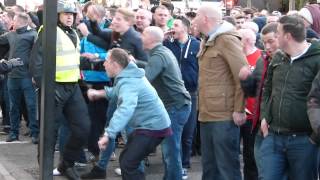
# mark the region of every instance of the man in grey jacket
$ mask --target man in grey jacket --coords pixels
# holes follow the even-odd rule
[[[182,165],[180,152],[181,150],[181,137],[183,128],[188,119],[191,109],[191,99],[189,94],[184,85],[181,73],[176,58],[170,50],[162,45],[164,35],[162,30],[159,27],[151,26],[145,29],[142,35],[143,48],[149,52],[149,59],[145,69],[147,79],[150,81],[157,91],[167,110],[171,121],[171,127],[173,131],[173,135],[164,139],[162,146],[162,150],[165,168],[164,180],[182,180]]]

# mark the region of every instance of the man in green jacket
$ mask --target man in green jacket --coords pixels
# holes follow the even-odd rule
[[[265,166],[262,171],[262,177],[267,180],[280,179],[287,172],[290,179],[304,180],[305,179],[316,179],[318,151],[317,147],[309,137],[312,133],[312,129],[307,114],[307,96],[311,88],[311,84],[320,68],[320,46],[319,42],[309,43],[306,40],[306,31],[302,19],[296,16],[283,16],[279,21],[277,31],[279,46],[283,51],[282,57],[273,60],[269,66],[262,99],[261,129],[264,139],[260,148],[261,152],[260,157]]]

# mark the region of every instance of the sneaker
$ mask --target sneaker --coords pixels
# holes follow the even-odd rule
[[[87,167],[87,163],[75,162],[74,165],[75,168],[83,168]]]
[[[79,175],[76,169],[75,168],[75,167],[68,163],[64,161],[61,161],[63,162],[59,162],[61,163],[59,164],[57,169],[60,174],[64,176],[69,180],[81,180]]]
[[[117,159],[115,152],[114,152],[111,154],[110,161],[116,161]]]
[[[63,175],[69,180],[81,180],[79,175],[76,169],[74,168],[76,167],[67,167],[69,168],[65,169],[64,173],[61,175]]]
[[[184,180],[188,179],[187,169],[185,168],[183,168],[182,173],[182,179]]]
[[[53,176],[61,176],[61,172],[57,169],[59,168],[55,168],[53,171]]]
[[[31,138],[31,142],[34,144],[38,144],[39,142],[39,138],[40,137],[36,136]]]
[[[99,168],[101,167],[95,166],[91,169],[91,171],[87,173],[86,173],[81,176],[82,179],[105,179],[106,177],[106,170]]]
[[[113,171],[117,174],[115,175],[121,176],[121,169],[119,168],[117,168]]]
[[[90,152],[89,151],[87,156],[88,158],[87,159],[89,162],[94,164],[99,161],[99,155],[94,155],[94,154]]]
[[[19,140],[18,136],[14,135],[10,134],[12,135],[9,134],[6,140],[6,142],[10,142],[17,141]]]

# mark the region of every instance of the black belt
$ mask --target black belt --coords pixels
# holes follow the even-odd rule
[[[308,136],[312,133],[310,132],[298,132],[284,131],[280,131],[274,130],[270,128],[269,127],[269,132],[270,132],[277,135],[292,136]]]

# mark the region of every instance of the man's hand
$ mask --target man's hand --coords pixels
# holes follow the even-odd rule
[[[99,139],[98,144],[100,150],[105,150],[107,146],[109,141],[109,137],[105,135],[104,135]]]
[[[252,74],[252,73],[249,67],[248,66],[244,66],[240,69],[239,76],[240,80],[245,80],[249,77],[248,76]]]
[[[79,56],[84,57],[90,59],[94,59],[98,58],[95,54],[89,53],[83,53]]]
[[[77,29],[79,29],[82,35],[86,37],[87,36],[89,35],[89,31],[86,24],[84,23],[80,23],[77,27]]]
[[[9,59],[7,63],[7,64],[13,66],[11,67],[23,66],[24,64],[22,60],[19,59],[21,58],[12,58],[14,59]]]
[[[243,125],[246,121],[246,114],[241,112],[233,112],[233,119],[235,124],[239,126]]]
[[[94,101],[94,100],[98,99],[98,95],[99,95],[98,91],[94,89],[88,89],[87,94],[88,98],[90,101]]]
[[[269,126],[265,118],[263,118],[261,122],[261,127],[260,127],[263,137],[266,137],[268,134],[268,130]]]

